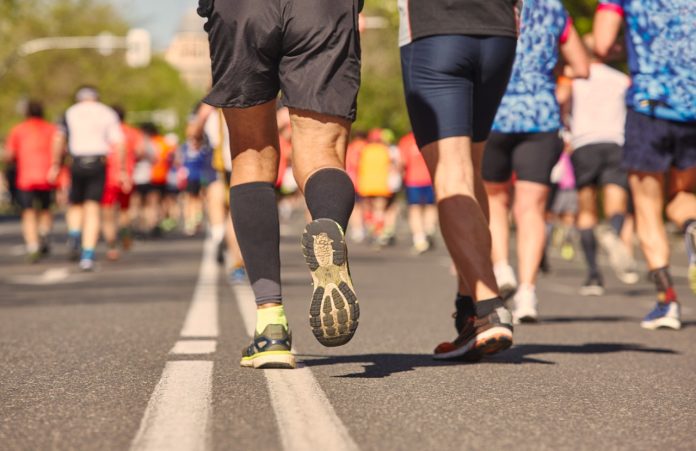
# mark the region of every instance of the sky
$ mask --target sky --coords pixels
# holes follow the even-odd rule
[[[179,25],[182,16],[186,11],[197,7],[198,0],[109,0],[107,1],[114,5],[124,16],[129,21],[133,27],[144,28],[151,32],[153,43],[154,50],[164,50]]]

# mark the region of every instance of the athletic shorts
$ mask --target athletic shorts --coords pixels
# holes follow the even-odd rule
[[[147,196],[148,192],[150,192],[152,188],[151,189],[151,184],[147,183],[143,184],[136,184],[134,187],[134,192],[141,196],[143,198]]]
[[[114,205],[118,205],[121,210],[127,210],[130,205],[131,192],[126,193],[118,186],[114,185],[110,185],[105,187],[101,202],[102,205],[109,207]]]
[[[208,33],[212,63],[213,87],[204,101],[213,106],[227,108],[244,108],[273,101],[281,90],[284,106],[355,120],[357,95],[360,83],[361,52],[358,28],[358,0],[237,0],[231,1],[199,0],[198,14],[208,19],[205,28]]]
[[[552,212],[559,215],[564,214],[577,214],[578,210],[578,192],[574,189],[558,189],[553,196],[553,201],[550,208]]]
[[[17,202],[22,210],[28,209],[32,209],[37,207],[41,210],[48,210],[53,202],[53,190],[17,190]]]
[[[401,62],[407,108],[416,140],[419,148],[447,137],[470,136],[475,143],[487,140],[499,104],[506,90],[515,56],[516,40],[510,37],[454,35],[438,35],[418,39],[401,48]]]
[[[618,185],[628,191],[627,171],[622,168],[621,162],[623,149],[620,145],[610,142],[599,143],[582,146],[574,150],[571,157],[576,183],[576,187],[579,189],[589,186],[604,186],[610,184]]]
[[[664,120],[633,111],[629,108],[627,112],[625,128],[625,140],[623,158],[623,167],[629,170],[654,173],[664,173],[673,167],[680,170],[684,170],[696,167],[696,122],[690,122],[686,123]]]
[[[492,132],[485,149],[483,160],[482,174],[485,181],[501,183],[510,180],[513,170],[517,180],[533,182],[547,185],[551,185],[550,175],[563,150],[563,142],[557,130],[551,132],[525,133],[508,133]]]
[[[407,203],[410,205],[431,205],[435,203],[435,199],[434,190],[432,186],[427,186],[417,187],[407,186],[406,189]]]
[[[188,180],[186,185],[185,192],[186,192],[193,195],[197,195],[200,193],[202,186],[200,180]]]
[[[71,167],[71,184],[69,196],[69,202],[72,204],[81,204],[87,201],[101,202],[104,192],[106,176],[106,157],[95,156],[93,157],[73,157],[73,161]]]

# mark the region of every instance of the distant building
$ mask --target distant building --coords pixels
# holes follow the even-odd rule
[[[210,88],[212,78],[211,74],[208,37],[203,28],[205,20],[197,15],[194,8],[183,16],[180,26],[165,53],[165,60],[179,70],[182,78],[193,88],[203,92]]]

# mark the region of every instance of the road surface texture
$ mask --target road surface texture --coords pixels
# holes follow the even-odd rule
[[[5,220],[0,228],[0,450],[306,450],[382,450],[695,449],[696,406],[696,298],[687,289],[684,252],[679,241],[674,240],[674,273],[683,308],[684,327],[680,332],[642,330],[638,323],[653,304],[653,287],[647,280],[625,287],[606,269],[607,296],[586,298],[576,294],[585,274],[580,256],[570,263],[552,256],[552,273],[539,279],[540,324],[516,326],[514,348],[476,364],[437,362],[430,355],[437,343],[454,338],[452,317],[455,284],[443,245],[420,257],[411,255],[405,233],[396,246],[379,252],[366,245],[351,245],[350,263],[361,306],[360,326],[354,339],[342,348],[324,348],[315,341],[308,324],[310,281],[299,247],[300,223],[285,229],[282,240],[284,293],[300,367],[297,371],[240,369],[238,360],[254,323],[254,301],[248,286],[228,284],[225,272],[214,263],[212,245],[201,235],[192,239],[175,236],[139,243],[117,263],[100,260],[96,273],[82,274],[66,258],[63,226],[58,226],[51,258],[32,267],[22,261],[18,222]]]

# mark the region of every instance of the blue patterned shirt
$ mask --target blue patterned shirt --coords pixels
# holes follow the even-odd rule
[[[684,122],[696,121],[696,0],[600,0],[598,10],[612,10],[624,17],[626,24],[626,36],[629,67],[632,79],[632,84],[627,93],[627,106],[641,113],[653,115],[662,119]]]
[[[525,0],[522,9],[520,21],[520,34],[517,46],[515,60],[509,84],[496,116],[493,131],[508,133],[546,132],[561,129],[560,109],[555,94],[556,83],[553,72],[558,60],[559,48],[572,24],[567,12],[559,0]]]

